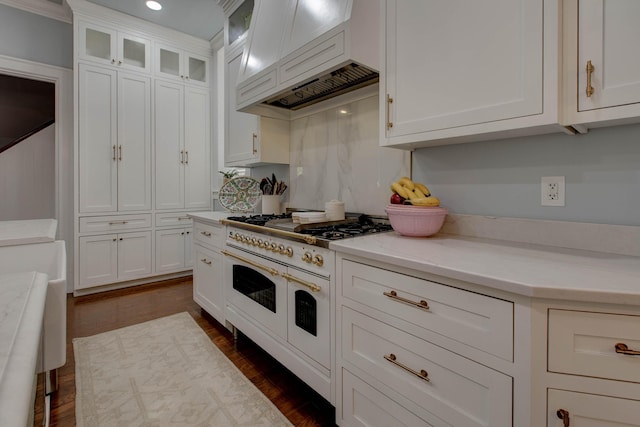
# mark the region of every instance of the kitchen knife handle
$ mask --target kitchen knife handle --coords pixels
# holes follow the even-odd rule
[[[592,75],[595,69],[590,59],[587,61],[586,70],[587,76],[586,91],[586,95],[587,97],[591,97],[594,93],[594,89],[592,85]]]

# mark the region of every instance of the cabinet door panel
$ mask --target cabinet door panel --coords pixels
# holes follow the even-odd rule
[[[233,166],[235,162],[245,162],[249,163],[253,160],[257,159],[258,148],[255,144],[259,144],[258,137],[258,117],[251,114],[235,111],[236,99],[236,94],[235,87],[240,65],[243,50],[239,50],[231,59],[227,64],[226,77],[227,75],[230,81],[226,85],[226,106],[225,153],[225,164]]]
[[[155,252],[156,268],[156,272],[166,272],[179,270],[184,268],[185,260],[185,229],[172,229],[170,230],[160,230],[156,231]]]
[[[108,28],[86,23],[81,21],[79,24],[79,46],[78,53],[81,58],[86,59],[104,64],[114,65],[116,60],[116,48],[117,38],[116,31]]]
[[[115,71],[81,65],[79,67],[79,106],[78,113],[80,142],[78,152],[79,159],[78,164],[79,209],[83,213],[90,212],[117,212],[117,80]]]
[[[194,209],[209,207],[211,198],[210,187],[210,149],[209,114],[209,96],[208,91],[189,87],[185,88],[185,162],[184,166],[185,182],[185,208]]]
[[[118,236],[118,279],[122,280],[131,279],[148,275],[151,273],[151,232],[140,232],[138,233],[123,233]]]
[[[387,91],[393,99],[390,115],[393,126],[387,133],[388,137],[438,130],[542,113],[542,73],[543,9],[541,0],[495,0],[480,2],[454,0],[413,2],[388,1],[386,15],[386,81]]]
[[[184,86],[157,80],[155,88],[155,181],[156,209],[176,209],[184,207],[184,183],[183,179],[184,151],[183,147],[184,129]]]
[[[118,210],[122,211],[143,210],[151,209],[151,103],[150,78],[120,73],[118,77]]]
[[[640,57],[621,47],[637,45],[640,40],[640,26],[637,22],[640,18],[640,3],[636,0],[579,0],[578,70],[578,95],[579,111],[602,108],[640,102]],[[586,94],[587,78],[586,63],[592,61],[593,69],[591,85],[595,90],[591,96]]]
[[[79,242],[79,282],[75,288],[82,289],[103,284],[115,282],[117,278],[117,264],[118,260],[117,251],[117,235],[104,235],[100,236],[94,236],[80,237]]]
[[[640,401],[616,398],[591,394],[549,389],[548,394],[548,427],[563,427],[563,422],[557,415],[557,410],[562,409],[568,412],[571,427],[627,427],[640,426]]]
[[[194,300],[219,322],[224,323],[224,314],[223,281],[222,276],[223,272],[221,255],[218,253],[198,245],[193,245],[194,257],[193,286],[194,296]]]

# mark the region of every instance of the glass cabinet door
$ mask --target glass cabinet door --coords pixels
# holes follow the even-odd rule
[[[103,63],[114,64],[116,55],[115,50],[116,32],[109,29],[96,26],[91,26],[82,22],[80,25],[81,39],[79,55],[84,58]]]
[[[80,25],[80,39],[79,56],[84,59],[135,71],[150,72],[150,41],[146,39],[138,37],[111,29],[107,27],[81,22]]]
[[[122,33],[119,33],[118,40],[118,46],[120,51],[118,63],[126,68],[134,70],[149,72],[150,68],[149,60],[150,44],[148,40]]]
[[[229,46],[239,39],[245,34],[249,27],[254,6],[254,0],[246,0],[232,13],[229,15],[227,29],[227,45]]]
[[[197,83],[201,83],[206,84],[208,80],[208,59],[200,57],[189,54],[190,55],[186,55],[186,64],[188,71],[187,75],[190,82]]]

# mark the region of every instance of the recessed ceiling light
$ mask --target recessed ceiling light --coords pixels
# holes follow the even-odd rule
[[[149,1],[146,1],[146,6],[151,9],[155,11],[161,10],[162,9],[162,5],[159,2],[151,0],[147,0]]]

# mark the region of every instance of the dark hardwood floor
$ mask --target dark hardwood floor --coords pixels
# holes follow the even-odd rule
[[[81,297],[67,296],[67,363],[59,371],[59,390],[51,396],[51,426],[75,426],[75,364],[72,342],[73,337],[84,337],[185,311],[191,315],[207,334],[215,345],[266,395],[295,426],[334,426],[335,412],[331,405],[264,351],[247,338],[241,335],[235,344],[232,334],[204,311],[193,300],[191,278],[173,280]],[[42,410],[37,408],[35,426],[42,425]]]

